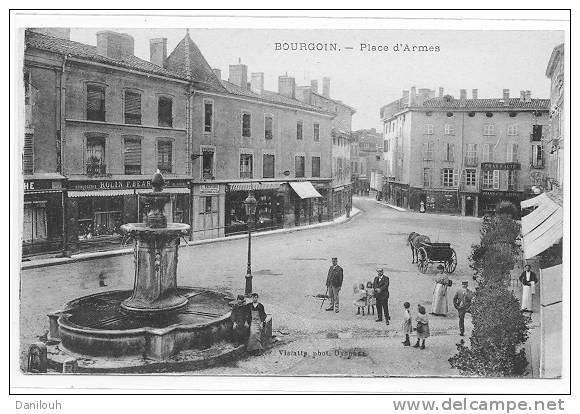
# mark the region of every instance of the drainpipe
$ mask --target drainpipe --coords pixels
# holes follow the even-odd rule
[[[60,174],[65,177],[65,124],[64,120],[65,106],[65,98],[64,93],[66,88],[64,87],[65,81],[65,69],[69,54],[63,56],[62,66],[61,67],[59,91],[59,111],[60,115],[59,120],[60,144]],[[69,236],[69,230],[67,222],[67,205],[68,193],[65,187],[62,192],[61,203],[62,201],[62,232],[63,236],[62,251],[62,257],[70,257],[68,234]]]
[[[193,150],[193,127],[192,129],[193,122],[192,118],[193,114],[193,99],[195,92],[193,88],[193,84],[189,83],[188,87],[187,102],[187,111],[186,115],[187,119],[187,139],[188,147],[187,152],[188,164],[188,174],[191,178],[189,183],[190,197],[188,205],[190,226],[189,233],[190,240],[193,240],[194,223],[193,204],[193,179],[194,181],[193,172],[193,162],[192,158]]]

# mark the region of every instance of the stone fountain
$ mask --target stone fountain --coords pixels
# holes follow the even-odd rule
[[[232,344],[231,297],[218,292],[200,288],[178,286],[177,281],[178,250],[181,236],[187,233],[190,225],[178,223],[168,223],[162,209],[169,200],[170,195],[163,192],[164,179],[158,171],[151,180],[153,191],[142,195],[148,208],[145,223],[133,223],[122,225],[122,230],[133,238],[135,275],[133,289],[102,292],[76,299],[66,304],[64,309],[48,315],[50,323],[48,360],[56,369],[72,357],[77,359],[80,372],[151,372],[188,370],[196,367],[195,361],[207,361],[209,356],[231,355],[242,350],[243,345]],[[265,333],[271,339],[271,318]]]

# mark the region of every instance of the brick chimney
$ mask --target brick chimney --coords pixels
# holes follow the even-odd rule
[[[220,69],[216,68],[214,68],[212,69],[215,76],[220,80],[222,79],[221,74],[222,74]]]
[[[443,98],[444,94],[444,89],[443,87],[439,87],[438,93],[438,97],[441,98]]]
[[[252,73],[251,76],[251,91],[257,94],[262,94],[264,87],[264,74],[263,72],[259,72],[257,73]]]
[[[472,99],[478,99],[478,89],[472,89]]]
[[[410,89],[409,99],[408,104],[410,106],[414,106],[416,103],[416,87],[414,86],[413,85]]]
[[[240,62],[234,65],[229,65],[229,76],[228,80],[229,82],[246,89],[248,81],[247,78],[247,66]]]
[[[520,102],[525,102],[525,92],[526,91],[522,90],[520,92]]]
[[[330,78],[328,77],[323,77],[322,82],[323,86],[322,84],[323,91],[322,89],[322,95],[325,97],[330,98]]]
[[[167,56],[167,38],[157,38],[150,40],[150,62],[160,67],[164,67],[166,62]]]
[[[317,93],[318,93],[318,80],[311,80],[311,88],[312,92]]]
[[[31,28],[28,30],[45,35],[63,39],[68,40],[70,40],[70,28],[50,28],[47,27],[43,28]]]
[[[279,94],[290,98],[295,99],[295,78],[283,75],[278,77],[278,92]]]
[[[134,56],[134,41],[133,37],[127,34],[110,31],[101,31],[97,32],[97,53],[103,56],[114,58],[118,58],[122,56]]]
[[[531,102],[531,90],[526,90],[525,93],[525,102]]]

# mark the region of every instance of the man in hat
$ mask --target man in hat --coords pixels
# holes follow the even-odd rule
[[[457,291],[453,299],[454,307],[458,310],[459,316],[459,322],[460,336],[464,336],[464,321],[466,313],[470,312],[470,308],[473,298],[473,293],[468,287],[468,281],[463,281],[461,289]]]
[[[389,289],[389,278],[385,275],[382,267],[376,267],[377,275],[373,282],[373,289],[376,300],[377,313],[378,317],[375,321],[379,322],[383,320],[383,310],[385,319],[387,325],[389,325],[390,318],[388,309]]]
[[[330,307],[325,310],[330,311],[334,310],[337,314],[339,311],[339,294],[343,281],[343,269],[338,265],[336,257],[332,257],[332,265],[329,269],[326,283],[328,294],[330,298]]]

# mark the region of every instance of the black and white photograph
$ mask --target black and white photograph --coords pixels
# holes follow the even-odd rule
[[[55,380],[67,387],[91,388],[85,381],[131,389],[138,378],[170,378],[202,384],[205,378],[236,379],[240,388],[246,380],[293,378],[354,381],[360,392],[373,380],[373,392],[388,391],[377,384],[404,382],[407,392],[423,392],[443,380],[446,388],[478,387],[478,381],[522,395],[533,381],[536,390],[567,390],[570,375],[569,138],[569,17],[566,11],[537,22],[511,11],[509,22],[490,12],[473,23],[448,20],[443,12],[435,19],[390,19],[389,11],[352,13],[353,21],[310,11],[311,19],[281,12],[254,19],[176,11],[173,17],[145,12],[133,15],[14,12],[11,28],[11,159],[11,365],[21,387]]]

